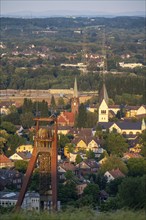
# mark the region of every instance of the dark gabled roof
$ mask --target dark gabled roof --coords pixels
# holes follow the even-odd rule
[[[126,110],[137,110],[142,106],[126,106]]]
[[[84,161],[90,168],[99,168],[99,164],[94,160],[92,159],[88,159]]]
[[[129,130],[141,130],[141,122],[116,122],[117,126],[120,127],[123,131],[123,129],[126,130],[126,129]]]
[[[67,126],[63,126],[59,125],[58,128],[59,131],[64,130],[68,130],[68,131],[73,127],[66,125]]]
[[[117,108],[115,109],[120,108],[120,105],[110,105],[107,107],[112,108]]]
[[[97,123],[104,129],[108,129],[114,124],[116,124],[120,129],[125,130],[141,130],[141,123],[140,121],[136,122],[126,121],[122,121],[118,122],[103,122]]]
[[[30,159],[32,155],[30,152],[17,152],[17,153],[21,158],[26,159]]]
[[[75,165],[69,162],[65,161],[64,162],[59,164],[60,167],[67,171],[68,170],[75,171],[76,169],[76,167],[74,166]]]
[[[103,128],[101,129],[108,129],[116,122],[99,122],[98,125],[99,125]]]
[[[85,136],[93,136],[92,129],[90,128],[71,128],[69,132],[68,133],[73,135],[76,136],[80,137]]]

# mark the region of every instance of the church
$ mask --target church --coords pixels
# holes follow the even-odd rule
[[[109,121],[110,112],[113,111],[114,113],[115,109],[115,106],[109,106],[108,102],[109,100],[108,95],[105,84],[104,82],[99,97],[98,120],[98,125],[101,126],[102,130],[104,131],[109,130],[110,132],[114,130],[116,130],[118,133],[126,135],[137,135],[141,133],[142,133],[142,131],[146,129],[146,124],[143,117],[141,120],[135,122],[128,120],[125,118],[117,122],[113,122]],[[121,109],[116,106],[116,111],[120,110]],[[144,105],[143,108],[145,108]]]
[[[75,78],[74,84],[73,97],[71,99],[71,112],[64,111],[60,113],[60,115],[58,117],[58,125],[63,126],[74,126],[75,120],[76,115],[78,114],[79,106],[79,98],[77,84],[77,79]]]

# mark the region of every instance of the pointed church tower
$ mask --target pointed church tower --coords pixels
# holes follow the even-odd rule
[[[106,86],[104,81],[103,84],[103,85],[99,95],[99,102],[100,104],[103,100],[104,99],[108,106],[108,100],[109,100],[107,91]]]
[[[72,111],[75,115],[76,114],[78,113],[79,105],[78,89],[77,88],[77,79],[75,78],[74,86],[74,90],[73,97],[71,100],[71,113]]]
[[[110,121],[108,119],[108,101],[109,97],[108,99],[108,94],[106,89],[105,82],[103,82],[103,85],[99,95],[99,102],[98,117],[98,122],[106,122]]]

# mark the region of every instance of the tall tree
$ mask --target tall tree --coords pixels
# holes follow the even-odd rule
[[[86,188],[84,189],[83,194],[84,195],[91,195],[92,196],[94,201],[97,202],[99,198],[99,186],[96,184],[90,184],[92,183],[88,184]]]
[[[95,154],[90,148],[89,151],[86,151],[86,155],[87,159],[94,159],[95,158]]]
[[[81,158],[80,154],[77,154],[76,159],[75,160],[77,164],[78,164],[83,161],[82,156]]]
[[[107,135],[106,144],[107,149],[108,153],[117,155],[118,156],[122,156],[124,152],[126,152],[128,149],[128,144],[127,144],[125,139],[121,134],[112,132]]]
[[[24,113],[28,112],[32,112],[33,110],[33,104],[31,99],[29,99],[25,98],[24,101],[24,102],[22,106],[22,112]]]
[[[29,128],[34,125],[33,117],[34,119],[34,117],[32,113],[31,112],[28,112],[21,114],[20,118],[22,126],[25,128]]]
[[[122,161],[123,160],[115,155],[109,155],[111,156],[107,158],[101,166],[100,169],[100,171],[103,175],[106,171],[110,171],[110,170],[119,168],[121,171],[122,172],[125,174],[127,174],[128,170],[126,164]]]
[[[16,127],[10,122],[3,121],[0,126],[0,128],[4,129],[5,130],[10,134],[14,134],[16,131]]]
[[[86,109],[83,103],[81,103],[81,105],[79,107],[79,112],[77,118],[77,126],[78,128],[82,128],[86,127],[87,121],[87,114]]]
[[[54,95],[52,95],[50,103],[50,106],[53,112],[56,108],[56,103]]]
[[[120,199],[121,204],[125,207],[127,207],[137,209],[141,209],[146,208],[146,195],[145,191],[146,175],[142,176],[144,177],[130,177],[123,179],[123,180],[119,187],[119,195],[118,195]]]
[[[143,158],[130,158],[127,163],[128,170],[128,174],[131,176],[141,176],[145,174],[146,174],[146,160]]]

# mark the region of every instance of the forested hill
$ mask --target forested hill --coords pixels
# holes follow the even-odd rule
[[[83,17],[71,18],[73,17],[68,18],[64,17],[44,18],[21,19],[22,18],[0,18],[1,26],[1,28],[5,27],[6,25],[11,27],[12,26],[23,27],[27,26],[31,24],[32,28],[34,27],[41,28],[47,28],[48,26],[60,28],[69,28],[73,27],[74,28],[78,28],[88,26],[104,25],[108,27],[117,28],[134,28],[138,27],[141,28],[145,27],[145,21],[144,17],[137,17],[131,16],[133,17],[129,17],[125,16],[127,17],[123,17],[105,18],[101,17],[89,18]]]

